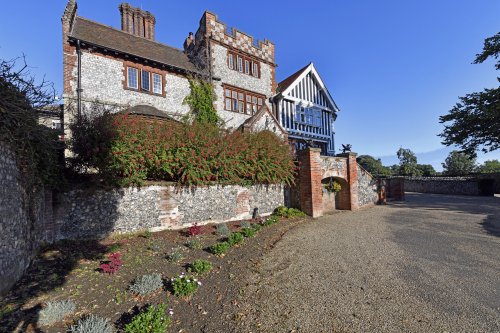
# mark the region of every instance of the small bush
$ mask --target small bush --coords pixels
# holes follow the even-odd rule
[[[142,237],[147,239],[151,238],[152,234],[152,232],[148,230],[147,230],[143,232],[141,236]]]
[[[184,259],[184,256],[181,249],[179,248],[174,248],[170,254],[167,257],[168,260],[173,263],[178,263]]]
[[[242,243],[244,240],[244,236],[239,232],[234,232],[236,233],[232,233],[228,238],[228,243],[232,246]]]
[[[171,279],[172,289],[174,295],[182,297],[188,296],[195,292],[201,284],[198,280],[182,273],[179,277]]]
[[[197,236],[201,234],[202,232],[202,227],[198,225],[195,223],[194,225],[188,228],[188,234],[191,236]]]
[[[240,227],[244,229],[245,228],[250,228],[251,226],[250,222],[246,221],[242,221],[240,224]]]
[[[304,217],[307,215],[298,209],[292,208],[288,208],[283,206],[279,206],[274,210],[273,215],[275,216],[289,218],[300,217]]]
[[[253,237],[256,235],[256,231],[255,229],[251,227],[247,227],[247,228],[242,229],[241,233],[244,237],[248,238]]]
[[[149,250],[155,252],[160,252],[161,250],[161,246],[158,244],[151,243],[148,247]]]
[[[195,239],[190,239],[186,244],[186,246],[190,249],[192,249],[197,250],[202,249],[203,246],[201,242],[198,238],[193,238]]]
[[[166,313],[166,308],[164,304],[159,304],[158,306],[150,305],[146,310],[141,312],[133,317],[131,322],[125,325],[125,333],[165,333],[170,325],[171,323],[171,319]]]
[[[41,310],[39,314],[38,324],[41,326],[48,326],[63,320],[67,316],[74,313],[76,307],[75,303],[71,300],[66,300],[62,301],[47,302],[46,307]]]
[[[279,220],[277,216],[272,216],[267,219],[267,220],[263,222],[263,226],[269,226],[274,224],[278,222]]]
[[[230,247],[230,244],[227,242],[218,242],[210,247],[210,252],[216,255],[221,255],[228,251]]]
[[[129,288],[131,292],[144,296],[154,292],[159,289],[163,286],[163,282],[160,274],[158,273],[148,275],[144,275],[136,279],[134,282]]]
[[[70,332],[75,333],[113,333],[114,331],[113,326],[107,318],[103,318],[93,315],[87,317],[78,321],[77,325],[73,325],[70,329]]]
[[[110,253],[108,256],[108,260],[104,262],[101,263],[99,267],[103,273],[112,274],[116,273],[121,267],[123,263],[121,257],[121,253],[119,252],[113,252],[115,253]]]
[[[216,233],[220,236],[224,236],[228,237],[231,233],[231,232],[227,224],[218,224],[216,227]]]
[[[252,229],[256,230],[254,231],[256,232],[260,231],[262,227],[260,224],[254,224],[252,225]]]
[[[209,261],[203,260],[195,260],[190,266],[190,270],[195,273],[200,274],[204,274],[212,270],[212,265]]]

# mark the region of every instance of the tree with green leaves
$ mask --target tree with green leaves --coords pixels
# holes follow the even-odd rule
[[[426,177],[430,177],[438,175],[437,174],[437,173],[433,166],[430,164],[417,164],[417,167],[420,171],[422,176]]]
[[[500,173],[500,161],[496,160],[489,160],[485,161],[482,165],[479,166],[477,171],[480,173]]]
[[[409,149],[400,148],[397,152],[397,156],[400,162],[399,165],[399,175],[406,176],[421,176],[421,172],[418,167],[416,155]]]
[[[369,155],[361,155],[357,157],[357,163],[363,167],[366,170],[376,177],[390,176],[392,174],[391,170],[387,167],[382,165],[381,159],[376,159],[373,157]]]
[[[216,125],[220,124],[220,119],[214,106],[214,102],[217,98],[212,85],[208,82],[200,79],[190,78],[189,81],[191,91],[189,95],[185,97],[183,104],[187,104],[190,108],[195,121],[202,123],[206,123]]]
[[[500,87],[490,89],[486,89],[481,92],[476,92],[460,97],[460,102],[455,105],[447,114],[440,117],[440,123],[443,123],[445,127],[443,131],[440,135],[443,139],[443,144],[448,146],[455,145],[459,146],[461,150],[471,156],[476,156],[476,151],[480,150],[486,153],[500,148]],[[485,39],[482,53],[476,55],[475,64],[482,63],[490,57],[497,59],[496,70],[500,70],[500,33]]]
[[[476,168],[475,157],[466,154],[462,152],[456,151],[452,151],[445,160],[442,164],[443,168],[443,173],[448,176],[460,176],[467,175],[473,172]]]

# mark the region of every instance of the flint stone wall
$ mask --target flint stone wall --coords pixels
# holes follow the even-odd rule
[[[132,232],[142,230],[156,231],[166,229],[175,229],[184,228],[195,223],[203,224],[210,223],[217,223],[251,218],[256,207],[260,215],[268,215],[278,206],[284,205],[284,191],[282,186],[254,186],[246,187],[230,185],[228,186],[215,186],[199,187],[191,189],[183,188],[179,189],[174,186],[147,186],[140,188],[127,188],[111,190],[74,190],[61,195],[57,212],[56,224],[59,228],[59,238],[68,239],[85,237],[90,238],[103,237],[112,233]]]
[[[437,194],[472,195],[480,195],[479,181],[477,179],[468,177],[414,177],[410,178],[405,176],[404,181],[404,188],[406,192],[432,193]]]
[[[358,165],[357,168],[357,177],[358,201],[359,207],[374,204],[378,201],[377,183],[375,179],[365,170]]]
[[[21,175],[18,169],[15,156],[7,146],[0,142],[0,294],[7,292],[23,274],[29,265],[31,260],[35,256],[40,243],[53,240],[53,234],[51,209],[52,205],[50,193],[42,190],[29,189],[30,197],[21,182]]]

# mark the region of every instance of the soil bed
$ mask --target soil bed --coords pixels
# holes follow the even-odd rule
[[[206,249],[225,237],[217,235],[215,225],[203,226],[199,238],[203,249],[190,249],[185,244],[194,237],[188,235],[186,230],[114,236],[101,241],[63,241],[43,249],[24,276],[6,297],[0,299],[0,332],[64,332],[79,318],[90,313],[110,319],[120,331],[138,309],[148,304],[164,303],[174,311],[172,324],[168,332],[231,332],[246,315],[239,312],[239,300],[244,299],[249,276],[259,267],[261,257],[268,250],[289,230],[308,219],[280,219],[279,223],[263,228],[252,238],[246,238],[243,244],[232,247],[224,257],[214,256]],[[127,290],[134,279],[145,274],[160,273],[165,281],[187,271],[188,265],[198,258],[210,261],[214,268],[209,274],[198,277],[203,284],[188,300],[173,295],[168,285],[151,295],[144,297],[136,296]],[[46,301],[72,299],[76,304],[77,312],[66,320],[49,327],[37,327],[38,313]],[[109,275],[99,271],[99,265],[109,253],[121,252],[123,265],[117,273]],[[184,258],[178,263],[172,263],[167,258],[173,249],[180,249]],[[241,229],[241,222],[232,222],[227,225],[234,232]]]

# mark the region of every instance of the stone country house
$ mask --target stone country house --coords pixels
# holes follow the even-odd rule
[[[158,42],[155,38],[155,16],[149,12],[124,3],[119,6],[121,17],[121,30],[78,16],[76,0],[68,0],[62,19],[63,41],[64,87],[63,95],[64,113],[63,127],[66,135],[70,135],[67,127],[76,112],[85,112],[92,104],[97,102],[116,110],[160,118],[178,119],[190,111],[183,101],[190,92],[189,77],[199,77],[211,82],[216,93],[215,107],[226,128],[233,130],[271,130],[282,138],[287,138],[298,148],[307,143],[321,148],[324,155],[334,155],[333,125],[338,109],[312,63],[303,68],[280,83],[276,81],[275,45],[269,40],[260,41],[234,28],[230,32],[214,13],[206,11],[201,18],[198,29],[194,34],[190,33],[184,42],[184,51]]]

